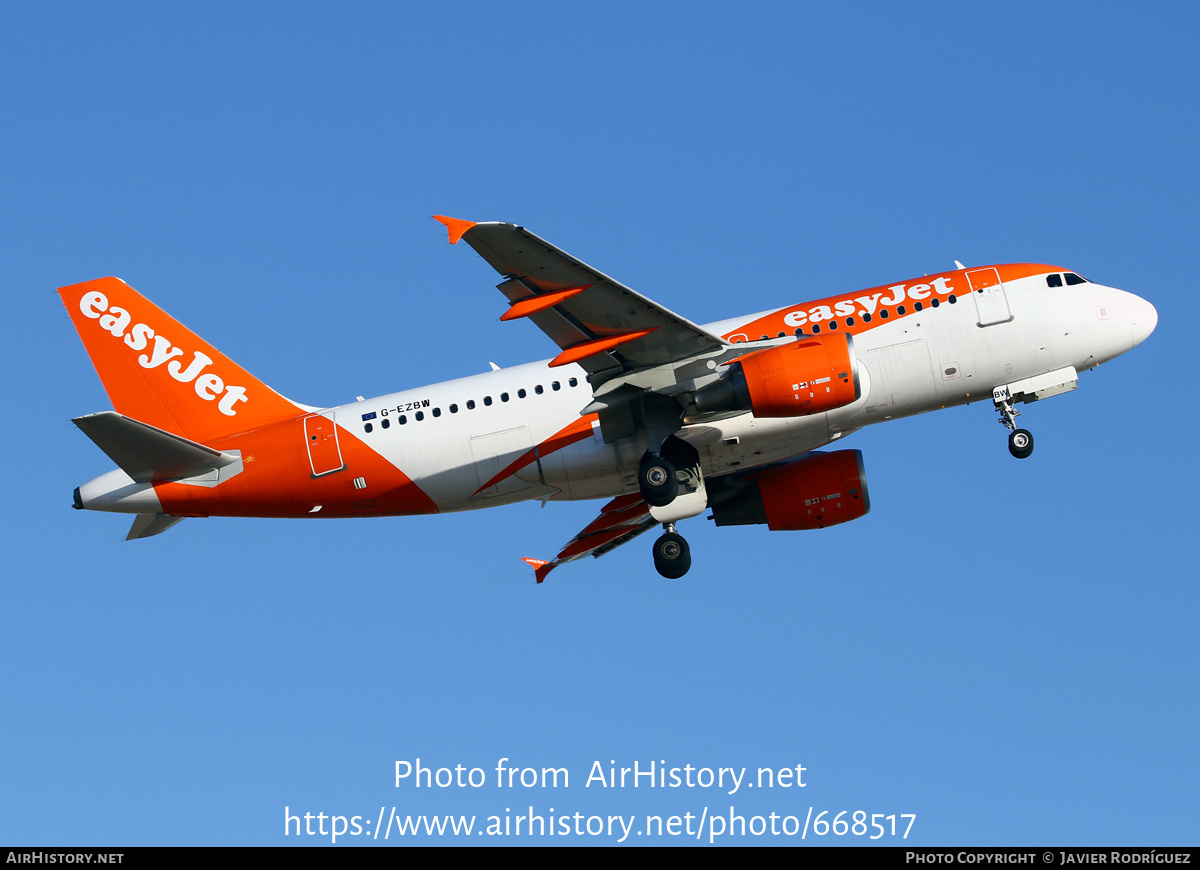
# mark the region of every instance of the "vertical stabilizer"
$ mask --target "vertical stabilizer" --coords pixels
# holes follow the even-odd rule
[[[108,277],[58,289],[60,295],[116,411],[157,428],[201,443],[302,413],[304,409],[281,396],[117,278]]]

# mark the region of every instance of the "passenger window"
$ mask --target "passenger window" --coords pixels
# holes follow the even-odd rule
[[[1058,274],[1051,274],[1046,276],[1046,282],[1048,287],[1063,287],[1062,275]]]
[[[561,387],[560,382],[554,381],[551,386],[553,391],[558,391]]]
[[[508,402],[510,398],[509,394],[507,392],[503,392],[500,396],[502,402]]]
[[[1088,283],[1087,280],[1074,273],[1065,273],[1066,284],[1070,286]]]
[[[406,415],[401,415],[399,418],[399,424],[401,425],[405,425],[407,421],[407,419]]]
[[[522,388],[518,390],[518,397],[524,399],[522,398],[526,398],[527,394],[526,389]]]
[[[381,421],[381,428],[386,429],[390,427],[390,422],[389,418],[384,417]]]
[[[935,297],[931,299],[931,304],[933,308],[937,308],[940,304],[940,300]]]
[[[886,319],[889,317],[889,313],[887,309],[883,309],[879,311],[879,315],[882,319]]]
[[[813,333],[816,334],[820,332],[820,325],[818,324],[813,324]]]
[[[436,407],[432,409],[432,415],[435,417],[440,417],[441,413],[440,408]]]
[[[851,328],[854,324],[854,318],[852,317],[847,317],[846,320],[846,326]]]
[[[914,309],[917,313],[924,309],[922,303],[919,301],[914,303]]]
[[[570,387],[575,387],[579,384],[577,378],[571,377],[568,382]]]
[[[454,414],[458,412],[458,408],[457,404],[451,404],[449,407],[450,413]]]
[[[872,319],[872,314],[868,313],[863,313],[862,318],[864,323],[870,323]]]
[[[905,306],[902,305],[897,308],[897,315],[901,316],[905,315],[906,311]]]
[[[367,433],[371,433],[373,429],[372,424],[368,422],[364,426],[364,431]]]
[[[493,402],[492,397],[488,396],[485,396],[484,401],[485,406],[491,406]]]
[[[422,421],[424,419],[424,415],[422,411],[418,411],[415,415],[415,419],[418,421]]]
[[[468,410],[472,410],[476,407],[475,400],[468,400],[466,403],[466,407]]]
[[[829,323],[829,329],[832,330],[836,330],[838,325],[836,320],[831,320]]]
[[[544,391],[543,386],[539,384],[535,386],[535,393],[538,395],[542,395]]]

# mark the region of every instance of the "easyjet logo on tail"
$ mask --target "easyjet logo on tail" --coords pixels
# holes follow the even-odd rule
[[[247,401],[245,387],[225,384],[221,377],[205,370],[215,361],[202,351],[193,351],[191,359],[185,362],[186,350],[173,346],[170,339],[144,323],[132,324],[132,317],[128,311],[116,305],[110,307],[107,295],[98,291],[89,291],[82,296],[78,307],[84,316],[98,322],[99,327],[135,351],[146,351],[138,357],[139,365],[147,369],[156,369],[166,364],[166,369],[172,378],[182,383],[192,383],[197,396],[204,401],[217,401],[219,411],[226,416],[236,416],[236,403]]]

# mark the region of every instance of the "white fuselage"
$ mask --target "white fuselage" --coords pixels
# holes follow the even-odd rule
[[[851,405],[809,416],[781,419],[757,418],[749,412],[719,420],[686,425],[679,435],[698,449],[705,476],[714,477],[774,462],[821,447],[865,425],[990,398],[994,387],[1062,369],[1087,370],[1132,348],[1152,331],[1157,319],[1152,306],[1132,293],[1092,283],[1048,288],[1044,274],[1008,281],[1002,286],[1009,319],[980,326],[981,321],[999,319],[986,299],[958,298],[955,303],[908,313],[854,332],[862,396]],[[519,469],[480,491],[499,474],[577,419],[593,397],[583,369],[574,365],[552,368],[542,361],[391,394],[329,409],[326,413],[409,476],[444,511],[464,510],[529,499],[595,499],[637,491],[636,471],[646,446],[644,434],[605,443],[595,422],[590,435],[561,449],[540,450]],[[760,314],[709,324],[707,330],[729,337],[765,316]],[[754,349],[795,340],[791,333],[779,337],[742,336]],[[369,429],[361,417],[375,413]]]

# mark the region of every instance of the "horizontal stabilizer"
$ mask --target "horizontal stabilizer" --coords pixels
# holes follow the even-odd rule
[[[159,513],[161,514],[141,514],[137,515],[125,540],[130,540],[149,537],[160,534],[185,518]]]
[[[237,462],[239,457],[230,453],[225,453],[114,412],[108,411],[75,418],[73,422],[124,471],[137,483],[174,480],[196,476]]]

